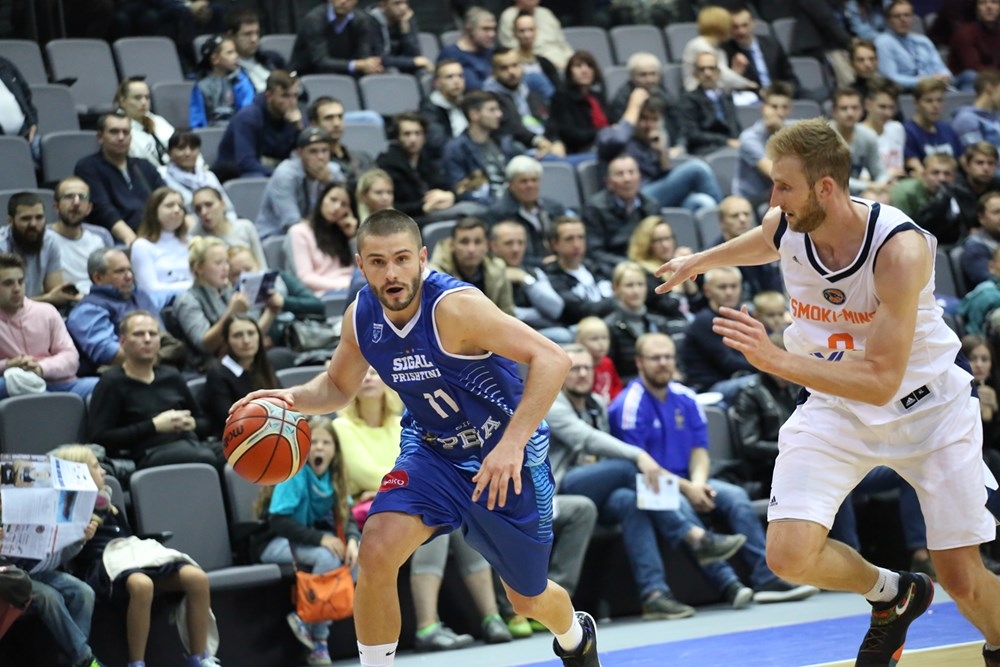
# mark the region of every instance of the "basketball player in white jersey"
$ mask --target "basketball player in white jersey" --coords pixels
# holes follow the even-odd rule
[[[1000,667],[1000,581],[984,568],[977,545],[994,538],[996,522],[984,506],[996,482],[981,463],[982,433],[978,402],[957,336],[946,327],[933,297],[933,262],[937,241],[896,208],[850,197],[848,186],[851,165],[848,145],[821,119],[787,125],[766,144],[773,183],[770,210],[759,227],[720,246],[666,263],[658,272],[670,276],[656,291],[665,292],[685,279],[719,266],[765,264],[779,258],[794,321],[784,334],[787,352],[771,344],[763,326],[743,310],[721,309],[713,327],[727,345],[743,353],[756,368],[805,387],[800,405],[781,430],[768,517],[767,563],[778,576],[792,582],[863,594],[873,606],[871,626],[859,650],[856,665],[891,667],[900,659],[908,625],[929,606],[935,588],[927,575],[879,569],[844,544],[827,538],[836,512],[849,491],[875,466],[887,464],[915,488],[927,523],[928,547],[941,584],[987,639],[983,654],[987,666]]]

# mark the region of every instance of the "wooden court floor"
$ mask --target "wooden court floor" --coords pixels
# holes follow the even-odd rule
[[[971,643],[927,649],[909,651],[905,651],[897,667],[982,667],[983,663],[982,652],[982,642]],[[844,661],[812,666],[815,667],[853,667],[854,661]]]

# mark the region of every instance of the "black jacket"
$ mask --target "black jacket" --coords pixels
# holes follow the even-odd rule
[[[404,150],[396,142],[392,142],[386,152],[379,155],[376,161],[377,166],[389,173],[394,185],[394,207],[412,217],[423,216],[423,196],[430,189],[448,189],[448,184],[438,163],[431,158],[426,146],[420,155],[416,168],[412,167]]]
[[[590,104],[579,89],[560,87],[555,93],[550,102],[550,113],[547,125],[547,134],[554,136],[563,142],[568,154],[586,152],[592,150],[598,129],[594,124]],[[603,88],[597,87],[592,92],[607,117],[608,107]]]
[[[324,3],[311,10],[301,19],[291,58],[290,67],[300,75],[318,73],[352,74],[349,68],[350,61],[376,55],[371,44],[370,16],[359,9],[354,9],[352,20],[340,34],[335,33],[327,19],[327,13],[330,7],[329,3]],[[356,76],[362,75],[357,71]]]
[[[33,103],[29,85],[14,63],[0,56],[0,80],[15,98],[25,119],[23,124],[19,131],[18,136],[27,137],[30,128],[38,124],[38,113]],[[0,136],[4,129],[0,128]]]
[[[685,93],[680,102],[680,117],[683,137],[689,154],[702,155],[726,146],[728,139],[740,137],[741,128],[731,94],[720,90],[718,91],[723,109],[724,121],[718,119],[713,101],[709,97],[705,89],[700,86],[693,91]]]
[[[640,205],[627,214],[617,203],[614,196],[605,188],[591,196],[586,202],[582,216],[586,231],[588,256],[594,261],[601,263],[609,274],[615,264],[625,259],[630,238],[642,219],[648,216],[659,215],[661,206],[654,199],[640,194]]]
[[[839,0],[797,0],[797,21],[792,41],[792,55],[802,55],[815,57],[825,63],[824,51],[850,49],[852,36],[843,20],[837,17],[837,13],[843,3]]]
[[[564,300],[564,308],[560,317],[560,322],[568,326],[576,324],[585,317],[590,316],[604,317],[614,310],[617,303],[615,298],[610,296],[605,297],[598,301],[593,301],[586,298],[576,289],[580,282],[573,276],[562,269],[557,262],[550,262],[542,267],[548,277],[553,288]],[[596,281],[608,280],[609,276],[603,270],[601,266],[588,260],[584,260],[583,267],[589,270],[593,275]]]
[[[733,404],[732,413],[738,436],[738,446],[742,451],[742,458],[747,464],[752,481],[760,482],[764,491],[769,488],[775,460],[778,452],[777,442],[779,430],[795,409],[797,396],[801,389],[796,385],[787,385],[783,390],[768,375],[762,374],[740,390]]]
[[[610,332],[610,346],[608,355],[611,359],[619,376],[624,379],[637,376],[636,357],[636,340],[645,333],[682,333],[686,327],[686,321],[682,318],[672,322],[662,315],[648,311],[640,316],[626,311],[616,302],[614,310],[603,319]]]
[[[542,219],[543,229],[539,230],[527,219],[520,214],[520,205],[508,191],[490,208],[489,219],[492,224],[502,221],[519,222],[526,230],[526,261],[530,264],[540,265],[542,259],[548,252],[545,242],[548,231],[548,227],[553,219],[568,214],[565,206],[559,202],[545,197],[540,197],[539,204],[543,212]]]
[[[772,37],[765,35],[756,35],[756,39],[762,54],[767,70],[770,81],[783,81],[793,85],[796,91],[800,89],[800,84],[789,61],[788,56],[778,42]],[[742,75],[762,86],[759,73],[750,50],[741,48],[735,41],[729,39],[721,45],[724,50],[730,63],[737,53],[743,54],[749,62],[748,66]]]

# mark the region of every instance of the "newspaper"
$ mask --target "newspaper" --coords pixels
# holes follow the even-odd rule
[[[19,557],[42,559],[82,539],[92,516],[98,491],[87,465],[45,456],[2,454],[0,458],[0,521],[3,527],[3,539],[0,543],[0,554]]]
[[[269,297],[269,293],[274,289],[279,273],[276,269],[265,272],[245,272],[240,274],[239,280],[237,286],[238,291],[244,292],[251,301],[253,306],[261,306],[265,305]]]
[[[637,507],[642,510],[678,510],[680,506],[680,495],[678,479],[675,475],[661,475],[659,479],[659,491],[654,491],[647,483],[645,477],[642,473],[637,473],[636,478]]]

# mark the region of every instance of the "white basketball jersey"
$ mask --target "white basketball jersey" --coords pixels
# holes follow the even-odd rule
[[[881,246],[899,231],[916,230],[925,236],[933,258],[937,239],[920,228],[899,209],[868,200],[854,199],[869,208],[865,239],[854,261],[844,268],[834,271],[824,266],[808,235],[791,231],[783,215],[774,237],[788,294],[793,322],[784,333],[785,346],[792,353],[813,356],[834,363],[844,360],[864,358],[868,332],[880,300],[875,288],[873,272]],[[969,393],[972,376],[955,365],[961,342],[942,319],[942,312],[933,295],[934,279],[933,272],[920,294],[914,339],[905,375],[896,396],[883,407],[815,392],[815,399],[838,403],[852,412],[866,425],[882,424],[951,400],[962,392]]]

